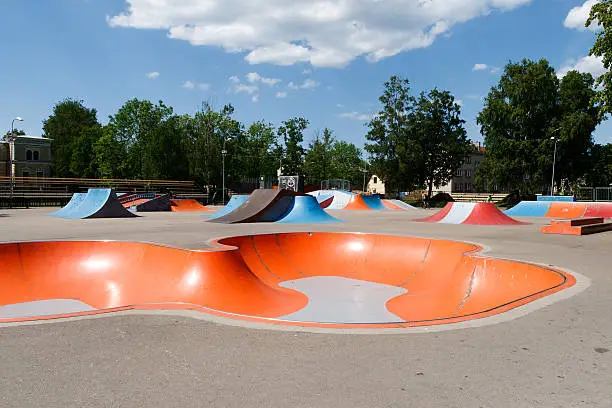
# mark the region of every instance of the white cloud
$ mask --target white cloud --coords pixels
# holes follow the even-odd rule
[[[281,79],[275,78],[269,78],[263,77],[259,74],[256,72],[251,72],[246,75],[247,80],[251,83],[255,83],[260,82],[272,87],[276,85],[281,82]]]
[[[311,74],[312,72],[312,70],[310,69],[304,69],[302,73],[303,74],[308,75],[306,74]]]
[[[376,114],[369,114],[359,113],[354,111],[352,112],[342,113],[338,115],[338,117],[343,118],[356,120],[361,121],[368,121],[376,117]]]
[[[299,84],[297,84],[293,82],[289,82],[287,86],[288,86],[289,89],[297,90],[302,89],[313,89],[319,86],[321,84],[320,83],[309,78],[306,78],[303,83]]]
[[[259,94],[256,94],[251,97],[253,98],[251,98],[253,103],[257,103],[259,100]]]
[[[569,12],[564,21],[564,26],[567,28],[576,29],[582,31],[587,29],[585,25],[590,13],[592,7],[600,1],[598,0],[586,0],[583,5],[572,8]],[[588,29],[592,31],[596,31],[600,28],[595,20],[588,28]]]
[[[229,77],[228,80],[231,84],[229,92],[236,94],[244,93],[251,96],[252,103],[257,103],[259,100],[259,85],[255,84],[255,82],[259,82],[261,78],[258,74],[254,73],[246,74],[247,81],[250,83],[242,83],[239,77],[233,76]]]
[[[441,35],[447,35],[453,26],[488,14],[495,10],[507,11],[528,3],[533,0],[396,0],[392,1],[358,0],[253,0],[246,2],[238,0],[127,0],[127,9],[120,14],[106,17],[110,27],[129,27],[139,29],[158,29],[167,31],[170,38],[187,41],[194,45],[221,47],[228,52],[239,52],[245,54],[245,58],[250,64],[265,63],[280,65],[291,65],[301,62],[309,63],[316,67],[342,67],[359,57],[374,62],[410,50],[428,47]]]
[[[464,104],[463,100],[459,99],[456,99],[455,102],[457,104],[460,106],[463,106]]]
[[[210,84],[197,82],[188,80],[189,81],[184,81],[181,85],[181,87],[188,89],[197,89],[202,91],[206,91],[210,89]]]
[[[490,66],[487,64],[481,63],[477,63],[472,67],[472,71],[488,71],[491,73],[495,73],[493,74],[500,72],[500,68],[498,67]]]
[[[282,99],[286,98],[288,94],[286,93],[288,92],[284,92],[280,91],[278,92],[276,92],[276,98]]]
[[[145,74],[148,79],[155,79],[159,77],[160,73],[155,71]]]
[[[570,61],[558,70],[557,75],[558,79],[564,77],[569,71],[576,70],[583,73],[590,73],[596,78],[606,72],[606,70],[603,64],[601,57],[593,56],[586,56],[576,60]]]

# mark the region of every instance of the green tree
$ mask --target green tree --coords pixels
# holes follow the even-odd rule
[[[361,152],[354,144],[343,141],[335,141],[331,151],[331,178],[338,179],[345,179],[350,181],[352,185],[362,185],[362,180],[363,174],[360,169],[364,168],[364,163],[361,157]]]
[[[14,134],[16,136],[21,136],[26,135],[25,131],[24,131],[20,129],[13,129],[12,134]],[[8,130],[4,136],[2,137],[3,139],[7,136],[11,135],[11,130]]]
[[[94,158],[96,166],[98,170],[98,176],[102,178],[125,178],[127,169],[125,167],[127,163],[127,151],[123,143],[116,139],[109,127],[104,127],[100,138],[93,145]]]
[[[598,111],[593,102],[593,78],[589,75],[571,71],[560,82],[553,69],[544,58],[536,62],[525,59],[518,63],[508,63],[498,85],[490,90],[483,109],[479,114],[477,120],[485,139],[486,151],[483,164],[477,171],[477,184],[484,189],[496,185],[521,193],[532,193],[544,191],[549,182],[552,170],[554,142],[551,138],[558,138],[557,185],[562,178],[578,179],[588,165],[587,154],[592,144],[591,135],[598,122]]]
[[[86,178],[93,178],[98,177],[98,171],[94,148],[95,144],[103,134],[103,129],[101,125],[97,124],[90,127],[86,127],[82,129],[80,137],[74,140],[72,146],[72,152],[69,169],[71,174]]]
[[[226,149],[226,164],[230,163],[230,149],[233,150],[232,141],[238,138],[242,131],[242,125],[232,118],[235,108],[231,105],[226,105],[217,111],[208,103],[203,103],[202,107],[188,123],[186,133],[187,153],[190,171],[190,177],[204,186],[215,188],[222,185],[222,150]],[[225,178],[233,172],[230,164]]]
[[[262,121],[256,121],[250,125],[246,131],[241,133],[233,139],[232,143],[233,157],[232,164],[236,166],[237,174],[240,178],[255,178],[261,176],[266,176],[275,175],[279,164],[279,157],[274,153],[277,146],[277,136],[273,125]]]
[[[369,141],[364,148],[370,155],[371,170],[385,181],[388,190],[409,190],[419,185],[419,169],[413,167],[411,163],[404,161],[400,156],[401,152],[407,152],[412,151],[410,133],[414,131],[410,124],[411,116],[414,110],[415,98],[410,95],[410,83],[407,79],[396,76],[392,76],[389,81],[385,82],[383,94],[379,98],[382,108],[378,115],[368,123],[369,130],[365,138]]]
[[[281,137],[284,143],[284,155],[282,163],[282,173],[288,175],[303,175],[303,166],[305,153],[305,149],[302,145],[303,141],[303,132],[309,126],[309,121],[300,117],[295,117],[283,122],[277,131],[278,136]]]
[[[186,152],[187,147],[187,143],[185,123],[186,118],[178,116],[172,116],[165,120],[150,133],[148,140],[143,152],[143,174],[146,179],[162,179],[183,180],[189,178],[189,165]]]
[[[70,99],[66,99],[53,106],[53,112],[43,123],[44,136],[52,139],[51,148],[53,160],[53,174],[58,177],[78,177],[83,175],[70,170],[82,171],[84,166],[79,163],[90,163],[95,159],[91,155],[92,149],[86,146],[92,139],[100,125],[98,122],[96,110],[85,107],[84,102]],[[73,157],[74,149],[78,150]],[[81,141],[82,137],[88,140]],[[78,163],[72,163],[75,159]]]
[[[166,120],[172,115],[173,109],[167,106],[161,101],[156,105],[147,100],[131,99],[122,106],[115,115],[110,116],[109,126],[115,138],[125,146],[127,152],[126,163],[126,167],[127,175],[132,178],[143,178],[145,173],[145,168],[149,168],[155,164],[145,162],[146,158],[144,153],[151,148],[147,146],[150,141],[150,137],[155,130]]]
[[[316,132],[313,140],[309,144],[305,156],[305,171],[308,184],[319,184],[323,181],[329,179],[332,171],[332,164],[334,159],[332,152],[336,140],[331,129],[325,128],[322,133]]]
[[[594,87],[601,88],[596,94],[595,98],[601,108],[599,113],[602,118],[607,114],[612,113],[612,72],[610,72],[612,65],[612,0],[601,0],[592,6],[589,16],[584,27],[588,27],[592,24],[597,24],[600,29],[597,34],[596,40],[588,55],[592,56],[601,57],[604,66],[606,70],[602,75],[598,77]]]
[[[590,155],[591,168],[585,174],[584,180],[588,186],[595,187],[609,186],[612,185],[612,142],[605,145],[595,144],[591,150]]]
[[[419,172],[421,179],[421,183],[427,185],[429,197],[435,184],[436,188],[451,180],[455,172],[460,166],[471,147],[464,125],[465,121],[461,119],[460,107],[455,101],[454,96],[449,92],[435,89],[426,94],[423,91],[416,102],[412,120],[414,132],[410,134],[410,141],[402,146],[403,167],[412,164],[413,169]]]

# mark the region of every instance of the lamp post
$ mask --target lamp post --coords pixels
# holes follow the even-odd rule
[[[362,192],[365,193],[366,187],[366,177],[367,169],[365,168],[361,168],[359,169],[363,174],[363,183]]]
[[[550,140],[554,140],[554,145],[553,164],[552,170],[551,185],[551,196],[554,195],[554,179],[555,171],[556,157],[556,153],[558,138],[557,140],[554,136],[550,138],[552,139]]]
[[[558,140],[555,136],[551,136],[550,139],[554,141],[553,165],[552,169],[551,186],[551,196],[555,195],[554,194],[554,176],[555,172],[556,156],[557,144]],[[552,133],[553,135],[557,132],[561,130],[563,128],[556,128],[558,129],[554,129]]]
[[[17,121],[23,122],[23,118],[18,116],[13,119],[11,123],[11,130],[10,134],[7,139],[8,139],[9,158],[8,162],[9,172],[9,186],[10,190],[9,197],[9,208],[12,208],[13,195],[14,187],[13,161],[13,154],[14,150],[13,145],[16,138],[14,134],[14,122]]]
[[[221,152],[222,154],[222,181],[222,200],[224,206],[225,204],[225,159],[227,152],[225,148],[225,137],[224,139],[223,148]]]

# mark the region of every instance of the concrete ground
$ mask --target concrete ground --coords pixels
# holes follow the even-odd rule
[[[462,240],[480,243],[489,248],[487,255],[526,260],[567,269],[588,277],[592,283],[584,291],[517,318],[484,326],[442,331],[392,334],[335,334],[270,330],[231,326],[183,316],[134,313],[30,325],[0,327],[0,407],[335,407],[495,407],[529,408],[534,407],[612,407],[612,232],[582,237],[542,235],[538,230],[545,220],[521,219],[535,223],[527,226],[497,227],[417,223],[410,220],[434,213],[430,211],[347,212],[329,211],[348,222],[324,226],[267,224],[227,225],[208,223],[196,213],[151,213],[135,219],[93,220],[68,220],[42,216],[53,209],[0,210],[0,241],[99,239],[152,241],[189,248],[202,248],[212,238],[242,234],[290,231],[355,231]]]

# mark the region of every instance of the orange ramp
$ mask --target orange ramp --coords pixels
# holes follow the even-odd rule
[[[0,260],[4,266],[0,274],[0,322],[8,322],[100,313],[132,309],[190,309],[229,318],[278,324],[323,327],[402,327],[444,324],[495,315],[572,286],[575,282],[574,277],[560,270],[528,263],[478,256],[479,246],[466,243],[431,239],[346,233],[287,233],[236,237],[221,239],[215,248],[195,251],[142,243],[118,242],[39,242],[0,244]],[[378,306],[397,318],[396,322],[358,324],[342,322],[324,323],[326,306],[314,310],[307,321],[289,321],[288,316],[307,309],[310,300],[304,293],[284,287],[289,282],[299,282],[303,279],[315,280],[321,277],[337,277],[367,284],[388,285],[403,293]],[[86,307],[80,312],[57,309],[53,316],[25,315],[10,318],[2,314],[5,306],[17,308],[30,302],[50,301],[55,299],[69,299],[82,302]],[[342,305],[355,313],[355,297],[348,296],[348,304]]]
[[[570,202],[551,202],[550,207],[544,217],[559,218],[564,218],[568,219],[581,217],[585,215],[587,204],[582,203]]]
[[[201,204],[197,200],[191,199],[170,199],[171,206],[170,208],[172,212],[195,212],[214,211]]]
[[[345,210],[372,210],[372,208],[366,204],[366,203],[361,195],[354,195],[349,198],[347,205],[342,209]]]

